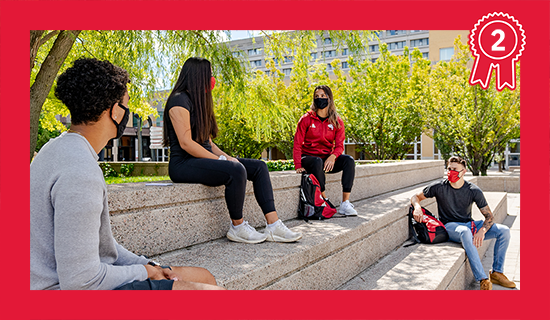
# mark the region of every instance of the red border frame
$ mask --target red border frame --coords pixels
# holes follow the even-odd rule
[[[3,317],[11,319],[173,319],[177,318],[226,319],[365,319],[543,319],[550,318],[548,308],[549,292],[547,236],[541,230],[549,225],[549,183],[548,179],[550,135],[549,125],[550,85],[550,7],[547,1],[288,1],[119,1],[0,1],[0,180],[0,202],[3,227],[1,232],[4,261],[2,265],[4,300]],[[526,33],[526,47],[521,58],[522,66],[521,76],[522,208],[524,227],[522,234],[523,266],[521,291],[476,291],[423,292],[377,291],[308,292],[309,299],[330,300],[320,304],[302,303],[305,292],[289,291],[285,292],[247,291],[219,292],[50,292],[29,290],[29,179],[28,175],[29,115],[29,64],[28,59],[29,29],[351,29],[383,29],[470,30],[482,16],[495,11],[508,13],[520,21]],[[421,300],[412,298],[422,295],[440,303],[430,306],[430,311],[422,310]],[[544,228],[532,228],[533,224]]]

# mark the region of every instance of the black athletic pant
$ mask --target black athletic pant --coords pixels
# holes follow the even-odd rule
[[[246,183],[247,179],[253,182],[254,194],[256,199],[264,214],[275,211],[275,207],[272,187],[267,166],[264,161],[249,159],[238,159],[239,162],[235,162],[226,160],[216,160],[200,158],[189,158],[185,159],[171,158],[169,165],[169,175],[172,181],[179,183],[198,183],[210,186],[218,186],[225,185],[225,198],[231,219],[238,220],[242,218],[242,214],[245,196]]]
[[[342,171],[342,182],[343,192],[351,192],[355,174],[355,162],[352,156],[343,154],[336,158],[333,169],[329,173],[336,173]],[[306,171],[306,172],[314,175],[320,183],[321,191],[325,191],[325,180],[324,163],[328,157],[323,159],[316,156],[303,155],[301,159],[302,166]]]

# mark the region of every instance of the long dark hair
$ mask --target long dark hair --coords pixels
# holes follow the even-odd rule
[[[338,118],[339,116],[336,110],[332,92],[330,88],[331,87],[329,87],[325,85],[320,85],[316,86],[313,92],[313,101],[315,97],[315,92],[320,89],[320,90],[325,91],[324,92],[328,98],[328,121],[336,127],[336,128],[340,128],[340,123],[338,122]],[[309,107],[312,111],[317,112],[317,108],[314,102],[311,103],[313,104]]]
[[[207,59],[195,57],[191,57],[185,61],[175,85],[168,99],[178,93],[186,92],[189,96],[192,103],[194,117],[191,118],[191,127],[193,139],[200,144],[209,139],[217,137],[218,129],[213,108],[213,102],[211,90],[211,76],[212,78],[211,64]],[[164,147],[170,145],[166,123],[170,122],[169,111],[164,113],[164,127],[163,131],[164,141]]]

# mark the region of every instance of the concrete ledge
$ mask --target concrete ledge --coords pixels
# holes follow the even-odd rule
[[[274,289],[278,290],[299,289],[334,289],[340,286],[373,263],[402,244],[408,237],[408,226],[406,218],[411,196],[424,188],[423,184],[356,202],[355,206],[359,214],[357,217],[337,218],[321,221],[314,221],[310,224],[296,220],[288,221],[287,225],[295,231],[300,231],[305,235],[298,243],[284,244],[266,242],[256,245],[250,245],[230,242],[226,239],[220,239],[153,257],[162,263],[178,265],[192,265],[204,267],[214,274],[219,284],[229,289]],[[435,203],[434,199],[429,198],[427,202]]]
[[[112,231],[117,241],[132,252],[152,256],[224,237],[230,222],[224,198],[224,187],[209,187],[197,184],[174,184],[170,186],[146,186],[146,183],[108,185]],[[423,161],[418,160],[357,166],[352,198],[354,202],[390,191],[439,178],[443,175],[443,160]],[[271,178],[278,215],[284,221],[294,219],[297,215],[299,193],[300,175],[293,172],[271,172]],[[244,207],[244,217],[254,227],[265,226],[265,220],[254,198],[252,184],[248,182]],[[327,176],[327,195],[333,200],[341,198],[340,173]],[[332,201],[337,205],[339,201]]]
[[[512,175],[510,176],[481,176],[473,177],[466,179],[475,184],[483,190],[484,192],[487,191],[506,192],[511,193],[520,193],[520,175]]]
[[[435,245],[420,244],[406,248],[400,247],[382,259],[375,265],[366,270],[339,288],[345,290],[462,290],[468,287],[474,279],[464,250],[460,244],[449,242]],[[485,192],[486,199],[495,216],[495,222],[501,223],[507,215],[507,206],[506,193],[496,192]],[[477,250],[482,257],[489,247],[494,244],[494,240],[484,241],[483,246]],[[483,218],[478,209],[474,206],[472,211],[474,220],[478,220]]]

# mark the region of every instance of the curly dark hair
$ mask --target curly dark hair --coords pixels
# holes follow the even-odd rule
[[[121,102],[127,90],[127,85],[130,81],[127,71],[107,61],[102,61],[91,58],[80,58],[74,62],[72,67],[68,68],[65,72],[58,77],[57,86],[55,89],[55,96],[63,102],[70,111],[72,124],[84,124],[97,122],[104,111],[110,109],[116,102]]]

